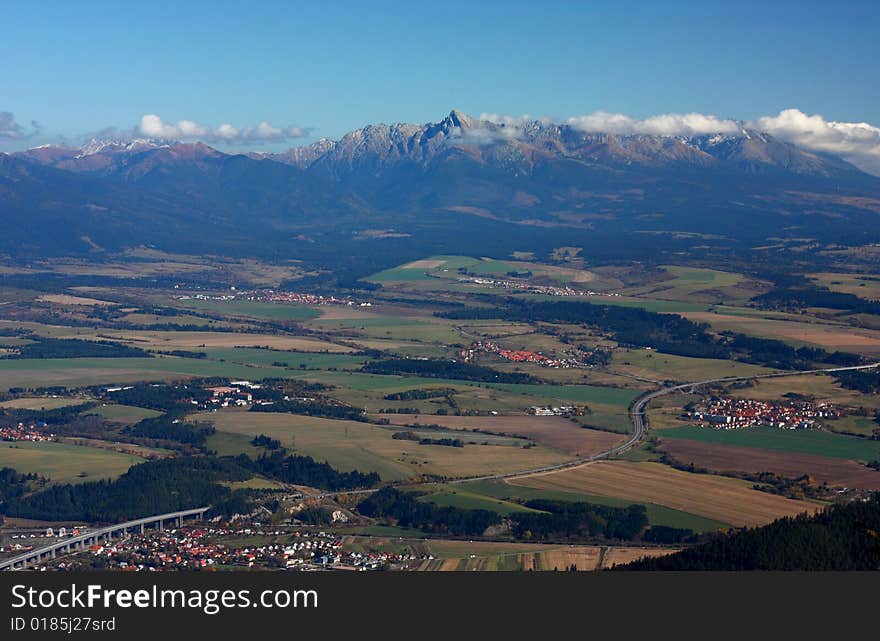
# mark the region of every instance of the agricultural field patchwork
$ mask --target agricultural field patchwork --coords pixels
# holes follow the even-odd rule
[[[805,512],[815,512],[819,506],[805,501],[796,501],[752,489],[747,482],[720,477],[687,473],[655,463],[634,463],[623,461],[601,461],[571,469],[512,479],[511,484],[534,488],[574,492],[581,491],[635,501],[647,501],[739,526],[751,526],[764,524],[782,516],[792,516]]]
[[[310,456],[342,470],[376,471],[385,481],[404,480],[426,474],[447,477],[471,476],[488,473],[502,473],[565,461],[565,453],[540,445],[528,448],[512,445],[467,445],[460,447],[437,445],[422,445],[415,441],[394,439],[393,435],[400,430],[365,423],[283,414],[229,411],[197,414],[190,417],[195,421],[213,424],[219,432],[241,435],[250,438],[263,434],[279,440],[285,448]]]

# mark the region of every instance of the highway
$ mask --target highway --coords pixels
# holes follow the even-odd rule
[[[511,472],[462,478],[447,481],[450,485],[477,481],[509,479],[575,468],[624,453],[642,441],[647,431],[646,407],[653,399],[673,393],[686,391],[703,385],[813,374],[873,369],[880,366],[879,362],[866,365],[799,371],[789,371],[760,375],[718,378],[669,386],[647,392],[634,399],[628,409],[634,429],[626,441],[603,452],[553,465]],[[185,517],[202,517],[209,508],[202,508],[147,517],[113,525],[61,540],[51,545],[29,551],[20,555],[0,561],[0,570],[21,568],[33,563],[38,563],[44,558],[54,558],[57,553],[67,553],[83,548],[91,542],[96,542],[102,537],[109,540],[114,534],[124,534],[129,528],[139,528],[142,532],[146,526],[151,525],[161,529],[165,521],[174,521],[179,527]],[[319,494],[315,498],[332,497],[342,495],[365,495],[373,493],[378,489],[363,489]]]
[[[644,438],[647,428],[645,409],[651,400],[668,394],[692,389],[703,385],[812,374],[872,369],[880,366],[880,362],[865,365],[809,370],[788,371],[770,374],[735,377],[718,378],[669,386],[645,393],[634,400],[629,409],[633,430],[628,440],[606,451],[558,464],[525,470],[505,473],[464,478],[448,481],[449,484],[458,484],[477,481],[509,479],[579,467],[600,460],[624,453],[636,445]]]
[[[634,430],[625,442],[599,453],[548,466],[504,473],[460,478],[444,482],[452,485],[478,481],[510,479],[574,468],[624,453],[636,445],[644,438],[647,428],[645,409],[650,401],[663,395],[692,389],[703,385],[813,374],[872,369],[880,366],[880,362],[864,365],[808,370],[788,371],[762,375],[716,378],[664,387],[646,393],[636,398],[630,405],[629,412]],[[358,490],[322,493],[313,498],[324,498],[345,495],[366,495],[378,492],[376,488]]]
[[[80,550],[93,543],[97,543],[101,538],[109,541],[115,534],[124,535],[130,529],[136,528],[142,533],[147,526],[153,526],[157,529],[163,529],[165,522],[170,521],[179,527],[183,525],[184,519],[190,517],[201,519],[209,509],[208,507],[197,508],[141,518],[96,529],[71,537],[63,538],[52,544],[28,551],[19,555],[0,561],[0,571],[21,569],[32,563],[38,563],[44,559],[54,559],[58,553],[64,554]]]

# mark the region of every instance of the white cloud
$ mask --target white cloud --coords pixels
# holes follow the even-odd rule
[[[176,140],[199,140],[211,143],[242,144],[261,142],[282,142],[292,139],[309,136],[309,130],[303,128],[291,126],[280,128],[263,121],[252,127],[236,127],[230,124],[222,124],[217,127],[211,127],[189,120],[181,120],[173,123],[163,121],[160,116],[153,114],[145,114],[136,128],[138,134],[146,137]]]
[[[856,123],[829,121],[820,115],[808,115],[797,109],[785,109],[775,116],[765,116],[748,123],[749,127],[762,131],[807,149],[839,155],[866,171],[880,175],[880,128],[865,122]]]
[[[774,116],[764,116],[748,122],[720,118],[714,115],[697,113],[669,113],[638,119],[625,114],[599,111],[566,119],[564,123],[579,131],[623,135],[646,134],[664,136],[686,136],[710,134],[739,134],[744,127],[763,132],[807,150],[830,153],[841,157],[867,172],[880,175],[880,127],[864,122],[846,122],[830,121],[819,115],[808,115],[797,109],[787,109]],[[529,116],[512,116],[484,112],[479,118],[503,127],[503,133],[476,131],[468,137],[477,143],[486,144],[520,136],[525,126],[532,120]],[[542,119],[543,124],[562,124],[558,121]]]
[[[36,121],[32,121],[30,130],[18,123],[11,112],[0,112],[0,140],[25,140],[34,136],[40,132],[41,127]]]
[[[672,113],[654,116],[644,119],[637,119],[624,114],[599,111],[586,115],[569,118],[567,124],[580,131],[623,135],[644,134],[667,136],[696,135],[718,133],[737,133],[741,128],[734,120],[721,119],[716,116],[697,113],[678,114]]]

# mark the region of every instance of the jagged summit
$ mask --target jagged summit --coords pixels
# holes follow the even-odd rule
[[[700,234],[700,238],[721,236],[754,242],[789,232],[800,238],[854,236],[876,227],[874,205],[880,198],[880,180],[835,157],[807,151],[762,132],[745,129],[691,136],[629,135],[586,131],[566,122],[476,117],[454,110],[434,123],[375,124],[347,133],[338,140],[324,139],[280,153],[247,154],[222,152],[204,144],[141,139],[92,140],[82,147],[47,146],[0,156],[0,211],[18,241],[6,240],[5,248],[45,246],[51,235],[32,232],[38,223],[48,230],[69,229],[65,247],[80,248],[82,235],[107,248],[155,242],[168,247],[204,242],[204,251],[215,251],[225,243],[270,247],[297,255],[322,238],[341,239],[363,229],[396,229],[431,243],[438,230],[460,225],[460,234],[478,234],[486,246],[511,234],[523,248],[538,231],[563,228],[567,243],[571,234],[635,234],[631,239],[643,243],[653,233]],[[437,250],[454,252],[454,241]]]
[[[832,176],[836,173],[857,171],[848,163],[837,158],[807,151],[762,132],[742,127],[740,131],[691,135],[616,134],[581,130],[571,124],[538,120],[522,121],[499,121],[482,119],[453,108],[444,118],[432,123],[371,124],[347,133],[338,140],[323,139],[279,153],[251,153],[246,156],[255,160],[268,160],[315,172],[339,177],[360,171],[375,175],[396,166],[413,164],[425,169],[448,158],[465,157],[473,161],[527,174],[549,162],[568,161],[612,168],[629,167],[676,167],[713,168],[760,173],[778,171],[806,175]],[[166,150],[150,162],[194,160],[227,155],[204,144],[142,138],[96,139],[78,148],[62,146],[43,146],[16,154],[34,161],[76,171],[113,171],[134,157]]]

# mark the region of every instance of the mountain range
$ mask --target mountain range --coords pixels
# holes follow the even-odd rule
[[[370,125],[334,141],[325,139],[281,153],[227,154],[204,144],[145,139],[92,140],[82,147],[46,146],[0,156],[0,212],[9,233],[0,242],[0,250],[9,254],[32,253],[62,254],[109,251],[146,243],[171,250],[295,256],[319,255],[327,246],[360,241],[360,253],[370,252],[363,243],[403,247],[407,237],[436,249],[455,250],[459,241],[491,245],[501,251],[569,244],[607,246],[607,239],[692,235],[746,244],[772,237],[822,238],[830,242],[878,242],[876,218],[880,210],[880,178],[866,174],[838,157],[812,152],[755,130],[692,136],[622,135],[581,131],[572,125],[544,122],[498,123],[453,111],[437,123]]]

